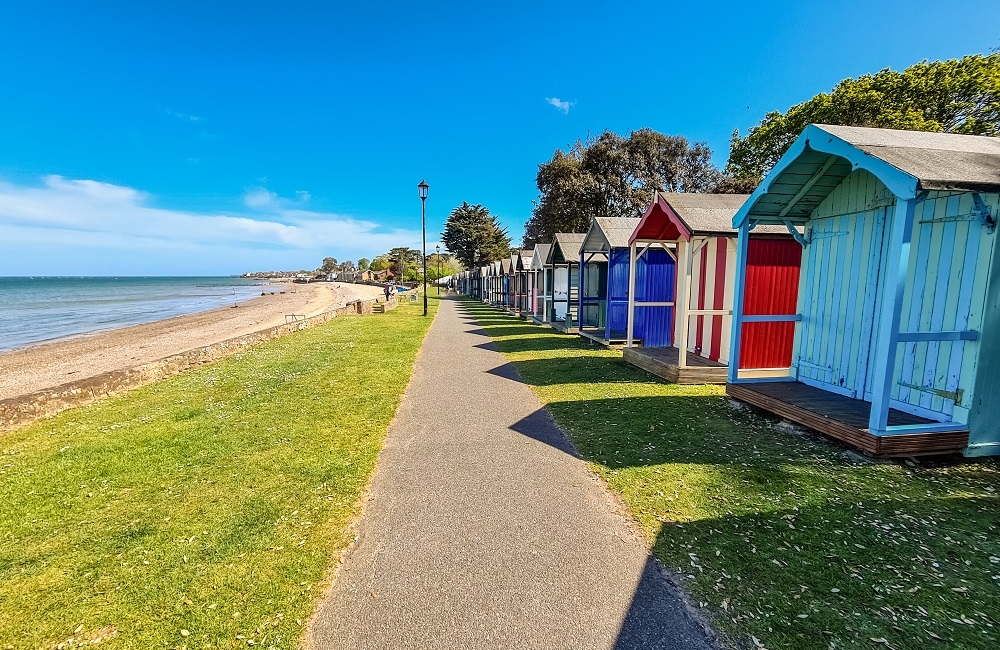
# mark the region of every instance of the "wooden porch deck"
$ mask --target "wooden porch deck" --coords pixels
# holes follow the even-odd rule
[[[734,398],[764,409],[789,420],[813,429],[875,455],[885,457],[902,457],[959,452],[968,445],[969,431],[938,433],[908,434],[876,436],[868,432],[868,422],[871,406],[868,402],[830,392],[798,382],[789,381],[748,384],[727,384],[726,393]],[[931,420],[890,408],[888,425],[928,424]]]
[[[625,361],[672,383],[685,384],[726,384],[728,369],[726,365],[689,352],[687,356],[687,367],[682,369],[678,367],[679,350],[675,347],[623,348],[623,357]]]
[[[578,332],[578,328],[574,326],[567,327],[566,321],[553,321],[548,324],[554,329],[559,332],[567,334],[574,334]]]
[[[605,328],[584,328],[579,331],[580,336],[588,339],[600,345],[610,348],[623,348],[627,343],[627,334],[623,332],[611,332],[611,339],[604,339],[605,332]],[[636,344],[641,345],[641,339],[633,339]]]

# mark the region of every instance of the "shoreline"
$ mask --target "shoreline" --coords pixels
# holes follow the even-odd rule
[[[18,427],[72,406],[84,404],[179,372],[185,368],[221,358],[253,344],[325,321],[342,313],[357,313],[356,306],[344,307],[359,300],[369,302],[382,295],[380,287],[335,283],[312,283],[302,285],[293,293],[259,296],[245,302],[237,309],[226,307],[42,343],[0,353],[0,430]],[[305,319],[286,323],[286,314],[295,314]]]
[[[11,354],[42,346],[61,343],[78,339],[109,334],[133,328],[156,325],[179,319],[207,315],[213,312],[218,312],[222,313],[234,308],[231,306],[216,306],[189,312],[186,312],[142,322],[102,328],[57,336],[30,342],[17,347],[4,349],[0,348],[0,371],[3,367],[2,360],[3,355]],[[256,295],[233,304],[241,306],[249,306],[256,301],[266,298],[271,295],[296,293],[296,290],[288,290],[278,293],[263,295]],[[264,283],[256,286],[262,287],[272,286],[272,283]],[[289,286],[290,283],[274,283],[274,285]],[[1,393],[0,399],[4,399]]]

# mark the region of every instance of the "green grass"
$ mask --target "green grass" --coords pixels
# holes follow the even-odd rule
[[[420,316],[421,306],[407,304],[383,316],[345,317],[259,346],[218,363],[56,417],[0,437],[0,648],[76,647],[94,642],[108,648],[298,648],[306,623],[345,545],[387,428],[411,374],[413,363],[431,319]]]
[[[722,386],[671,386],[623,362],[620,352],[594,348],[581,340],[507,317],[470,301],[468,307],[569,435],[581,455],[630,508],[659,560],[678,574],[685,589],[734,646],[748,648],[997,648],[1000,642],[1000,468],[995,461],[964,462],[960,459],[884,464],[861,463],[844,454],[844,448],[817,435],[797,435],[777,427],[777,419],[731,407]]]

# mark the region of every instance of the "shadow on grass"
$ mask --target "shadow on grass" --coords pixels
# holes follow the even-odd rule
[[[511,427],[515,431],[590,462],[613,491],[620,493],[652,543],[652,555],[678,574],[693,602],[740,647],[754,647],[753,636],[770,648],[868,647],[877,642],[893,648],[919,648],[943,641],[950,647],[997,647],[1000,616],[993,604],[1000,556],[1000,521],[996,517],[1000,480],[995,461],[969,463],[959,460],[921,461],[920,465],[865,463],[844,455],[844,445],[816,434],[777,429],[775,418],[733,408],[717,391],[667,385],[606,351],[564,335],[538,336],[538,328],[503,317],[481,323],[502,353],[558,351],[552,358],[527,358],[490,372],[537,387],[547,406]],[[672,592],[656,561],[649,560],[615,644],[615,648],[662,647],[665,623],[678,615],[676,595],[667,609],[659,609],[659,595]],[[552,434],[549,417],[570,437]],[[633,393],[615,397],[609,391]]]

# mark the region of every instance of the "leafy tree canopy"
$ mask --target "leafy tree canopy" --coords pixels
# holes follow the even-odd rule
[[[953,60],[918,63],[900,72],[885,69],[875,74],[842,81],[829,93],[822,93],[803,103],[794,106],[784,113],[771,112],[743,138],[735,131],[731,140],[730,155],[726,170],[731,177],[755,185],[766,175],[805,127],[811,123],[1000,136],[1000,52],[987,55],[975,55]]]
[[[491,214],[488,208],[480,204],[472,205],[464,203],[452,210],[446,222],[442,237],[442,241],[464,267],[470,268],[485,262],[499,259],[509,256],[511,241],[506,229],[501,226],[496,216]]]
[[[724,177],[711,161],[711,149],[704,143],[690,143],[685,137],[665,135],[647,128],[632,132],[626,137],[607,131],[585,142],[579,140],[566,150],[556,150],[551,160],[539,165],[536,181],[540,194],[525,229],[523,247],[528,248],[539,242],[549,242],[556,232],[584,232],[594,217],[640,216],[657,191],[688,192],[723,191],[740,191],[739,187],[723,187]]]
[[[329,273],[335,271],[338,266],[338,262],[336,258],[331,257],[327,257],[323,259],[321,268],[319,269],[323,272]]]
[[[367,271],[372,263],[366,258],[362,257],[357,260],[357,269],[362,272]]]

